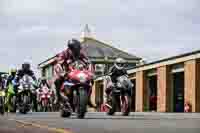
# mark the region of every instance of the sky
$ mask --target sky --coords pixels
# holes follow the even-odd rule
[[[200,0],[0,0],[0,71],[6,71],[12,67],[18,67],[25,61],[31,62],[34,70],[37,71],[37,64],[54,55],[64,49],[67,45],[66,43],[69,38],[79,38],[86,24],[88,24],[92,32],[93,37],[104,42],[109,43],[113,46],[121,49],[144,59],[149,62],[191,51],[200,49]]]

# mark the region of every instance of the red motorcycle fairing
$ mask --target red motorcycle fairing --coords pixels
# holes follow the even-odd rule
[[[40,90],[39,94],[40,100],[45,100],[46,101],[47,100],[48,102],[49,98],[51,98],[52,94],[51,90],[50,90],[46,87],[44,87]]]
[[[93,75],[93,73],[89,70],[85,68],[79,69],[77,69],[71,66],[69,66],[69,72],[66,79],[68,80],[64,82],[61,88],[62,92],[65,86],[65,82],[66,83],[66,87],[73,89],[79,88],[79,87],[83,86],[85,88],[89,89],[91,86],[90,82],[91,82]]]
[[[86,82],[87,81],[91,80],[91,78],[93,74],[90,72],[86,70],[81,71],[79,70],[75,70],[71,71],[68,75],[69,79],[74,79],[72,80],[80,81],[79,75],[81,75],[81,74],[87,77],[84,78],[86,78]]]

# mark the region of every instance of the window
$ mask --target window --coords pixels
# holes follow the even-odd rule
[[[96,64],[95,67],[95,71],[98,72],[103,72],[104,70],[104,66],[105,68],[104,64]]]
[[[51,79],[53,75],[53,67],[51,65],[46,68],[45,69],[45,75],[47,79]]]

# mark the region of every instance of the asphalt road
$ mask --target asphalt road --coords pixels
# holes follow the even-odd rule
[[[58,113],[30,113],[25,115],[18,114],[5,116],[0,119],[0,132],[2,133],[3,126],[5,131],[5,129],[16,129],[16,132],[20,130],[24,132],[28,132],[30,133],[34,131],[34,133],[44,132],[59,132],[70,133],[68,132],[75,133],[90,133],[88,132],[95,133],[153,133],[157,132],[164,133],[200,133],[200,114],[173,114],[151,113],[132,113],[129,117],[124,117],[117,113],[115,116],[108,116],[103,113],[88,113],[84,119],[77,119],[74,115],[70,118],[61,118]]]

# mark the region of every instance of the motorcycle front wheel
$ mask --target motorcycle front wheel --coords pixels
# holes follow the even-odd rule
[[[12,108],[11,112],[16,112],[16,96],[15,95],[11,97],[11,104]]]
[[[109,107],[107,114],[110,115],[114,115],[115,111],[116,113],[117,107],[117,96],[116,95],[112,95],[111,99],[109,103],[109,104],[111,107],[110,109]]]
[[[80,87],[78,91],[79,91],[79,92],[76,98],[77,102],[76,106],[77,105],[76,109],[77,107],[77,116],[79,119],[83,119],[85,115],[85,114],[87,111],[88,96],[87,92],[84,88]]]
[[[24,96],[22,97],[23,101],[22,107],[21,105],[19,112],[20,110],[20,113],[25,114],[29,111],[28,106],[27,108],[29,100],[28,96],[24,95]]]

